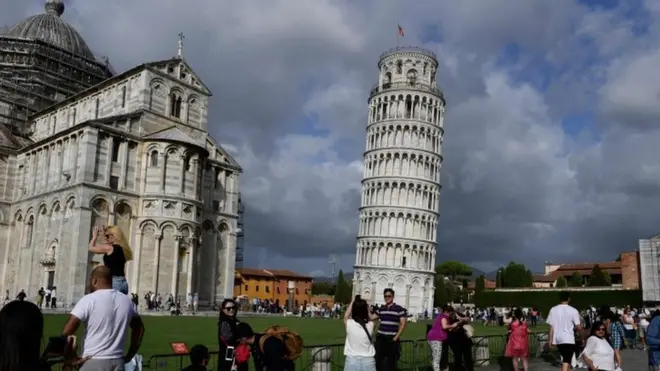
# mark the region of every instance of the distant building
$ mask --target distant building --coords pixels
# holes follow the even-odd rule
[[[240,166],[208,133],[209,125],[218,125],[217,121],[209,122],[208,109],[211,93],[183,57],[181,40],[177,55],[169,59],[144,63],[116,75],[107,64],[96,59],[82,37],[60,17],[64,11],[62,0],[47,0],[44,12],[21,20],[0,36],[0,239],[0,291],[8,290],[12,296],[24,289],[33,298],[41,287],[57,286],[58,301],[67,307],[84,296],[90,271],[101,262],[101,256],[89,254],[88,246],[93,226],[115,224],[120,228],[133,249],[133,260],[125,265],[130,292],[142,295],[149,291],[178,296],[198,292],[200,306],[207,307],[232,295],[238,231]]]
[[[639,254],[641,279],[643,296],[643,302],[660,302],[660,234],[647,239],[643,239],[639,240]]]
[[[555,287],[557,279],[561,277],[569,281],[574,273],[579,273],[582,277],[583,281],[583,285],[586,285],[595,266],[599,266],[603,271],[609,274],[612,280],[612,286],[625,289],[640,289],[641,287],[639,256],[638,252],[625,252],[620,254],[619,258],[615,261],[562,264],[545,263],[545,275],[537,275],[533,277],[533,286],[536,288],[550,288]]]
[[[311,276],[301,275],[288,270],[264,269],[238,268],[235,272],[234,297],[245,296],[250,300],[257,298],[263,300],[269,300],[287,306],[289,301],[288,284],[290,281],[295,283],[294,306],[306,305],[312,301],[312,286],[313,280]]]

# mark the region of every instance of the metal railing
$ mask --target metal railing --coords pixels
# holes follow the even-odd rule
[[[302,356],[295,363],[295,371],[330,370],[343,370],[345,358],[343,354],[344,344],[329,344],[305,346]],[[401,341],[401,354],[398,364],[398,371],[417,371],[431,369],[432,363],[431,350],[426,339]],[[500,364],[504,358],[506,343],[506,335],[492,335],[488,336],[474,336],[472,354],[475,367],[486,366],[493,363]],[[157,354],[144,361],[143,370],[174,371],[179,371],[191,364],[187,354]],[[547,333],[530,333],[528,337],[530,357],[537,357],[542,355],[546,343]],[[216,371],[219,359],[219,352],[211,352],[211,358],[207,368]],[[249,359],[250,370],[254,369],[253,360]],[[449,361],[453,363],[453,356],[450,351]]]
[[[408,89],[417,90],[431,93],[440,97],[444,100],[444,92],[439,88],[437,86],[421,83],[414,81],[400,81],[398,82],[392,82],[382,83],[382,85],[378,84],[373,85],[370,92],[370,96],[381,92],[385,92],[389,90]]]
[[[379,56],[379,61],[391,55],[399,53],[403,53],[407,52],[418,53],[425,55],[435,60],[437,57],[435,53],[428,49],[416,46],[397,46],[399,47],[392,48],[384,52]]]

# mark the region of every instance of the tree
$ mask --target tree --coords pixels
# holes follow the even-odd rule
[[[475,284],[475,294],[477,294],[484,291],[485,289],[485,281],[486,279],[484,275],[481,275],[476,279]]]
[[[502,288],[503,286],[503,274],[504,268],[499,268],[496,274],[496,288]]]
[[[582,287],[583,283],[583,276],[578,272],[574,272],[571,276],[569,280],[568,285],[570,287]]]
[[[563,276],[558,276],[560,277],[556,280],[555,287],[560,288],[565,288],[569,285],[568,284],[566,280]]]
[[[330,295],[334,296],[335,292],[335,285],[328,282],[314,282],[312,285],[312,295]]]
[[[446,305],[449,300],[449,298],[447,294],[447,290],[445,284],[445,280],[444,276],[436,275],[434,281],[435,290],[434,297],[434,307],[441,307]]]
[[[465,264],[458,261],[446,261],[436,266],[436,274],[439,274],[454,280],[458,277],[462,277],[471,276],[473,271],[471,267]]]
[[[511,261],[507,266],[501,269],[501,287],[514,288],[533,287],[533,280],[531,271],[525,267],[525,265]]]
[[[476,303],[478,300],[479,295],[481,295],[485,290],[485,281],[486,279],[484,275],[480,275],[475,281],[475,285],[474,302]]]
[[[347,282],[344,277],[343,271],[340,270],[337,277],[335,293],[334,298],[335,302],[346,304],[350,302],[352,293],[351,290],[351,286]]]
[[[611,279],[610,275],[603,271],[599,265],[595,265],[592,270],[588,284],[588,286],[593,287],[611,286]]]

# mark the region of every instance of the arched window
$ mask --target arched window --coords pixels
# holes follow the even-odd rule
[[[34,216],[30,216],[26,225],[25,246],[30,248],[32,241],[34,225]]]
[[[401,60],[400,60],[396,62],[396,70],[399,75],[400,73],[401,75],[402,71],[403,64]]]
[[[184,158],[184,167],[185,171],[191,171],[191,165],[190,156],[186,155]]]
[[[411,86],[414,85],[415,85],[417,78],[417,71],[413,69],[412,69],[408,71],[407,76],[408,82]]]
[[[158,151],[156,150],[154,150],[150,152],[150,159],[149,163],[151,167],[157,167],[158,165]]]
[[[383,87],[390,87],[392,80],[392,76],[391,72],[387,72],[385,75],[385,80],[384,84],[385,86]]]
[[[182,99],[180,95],[174,92],[170,94],[170,116],[173,117],[177,118],[181,118],[181,113]]]
[[[149,102],[148,106],[150,110],[151,109],[153,108],[153,104],[154,96],[155,96],[160,94],[160,90],[161,88],[159,84],[154,84],[156,85],[151,86],[150,91]]]
[[[125,107],[126,99],[126,86],[122,86],[121,93],[121,106],[122,108]]]

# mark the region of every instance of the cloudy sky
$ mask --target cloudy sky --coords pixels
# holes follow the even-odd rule
[[[246,205],[245,267],[288,268],[302,273],[329,274],[328,255],[337,254],[340,268],[350,271],[354,256],[368,92],[377,79],[376,61],[380,53],[396,45],[397,22],[406,30],[400,44],[423,46],[437,53],[440,65],[437,80],[448,96],[437,259],[459,259],[485,271],[515,259],[541,271],[543,261],[578,261],[615,259],[619,251],[636,249],[637,240],[660,231],[660,1],[656,0],[460,0],[357,0],[138,0],[67,0],[64,18],[77,28],[97,55],[108,55],[116,69],[122,70],[145,61],[164,59],[175,55],[178,32],[186,34],[185,57],[213,92],[209,126],[212,134],[232,151],[244,168],[242,191]],[[0,23],[9,26],[28,15],[42,12],[44,0],[0,0]]]

